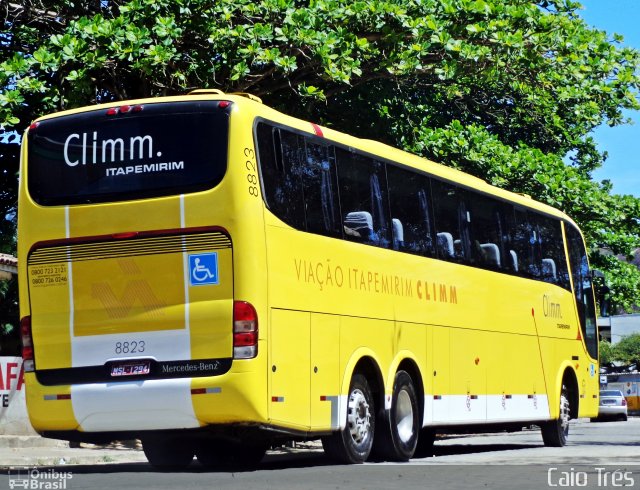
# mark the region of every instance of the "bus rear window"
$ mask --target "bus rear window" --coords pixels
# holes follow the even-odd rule
[[[110,114],[104,109],[45,120],[29,131],[27,187],[31,196],[40,205],[64,205],[129,200],[186,193],[210,189],[221,181],[226,171],[228,139],[228,111],[218,107],[215,101],[186,102],[145,104],[134,109],[127,107]]]

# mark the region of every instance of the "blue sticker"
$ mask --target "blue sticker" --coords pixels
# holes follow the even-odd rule
[[[219,284],[218,267],[218,260],[217,253],[194,254],[189,254],[188,258],[189,260],[190,282],[190,286],[207,285],[215,285]]]
[[[591,377],[594,377],[595,375],[595,366],[592,362],[590,365],[590,373]]]

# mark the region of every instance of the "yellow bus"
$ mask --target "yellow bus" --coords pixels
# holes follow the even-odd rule
[[[359,463],[371,457],[405,461],[428,448],[436,432],[470,427],[515,429],[539,424],[545,445],[564,446],[571,418],[597,416],[598,399],[597,328],[591,278],[583,239],[577,225],[561,211],[489,185],[482,180],[376,142],[363,140],[279,113],[252,96],[201,89],[188,95],[106,104],[53,114],[36,120],[24,135],[19,200],[20,303],[27,404],[32,425],[41,435],[78,442],[140,438],[151,465],[181,467],[196,458],[204,465],[250,465],[259,462],[268,447],[286,440],[321,439],[326,452],[340,462]]]

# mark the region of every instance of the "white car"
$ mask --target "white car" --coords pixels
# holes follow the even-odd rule
[[[594,419],[591,419],[592,421],[610,419],[626,421],[628,416],[628,411],[627,402],[621,391],[617,390],[600,390],[598,417]]]

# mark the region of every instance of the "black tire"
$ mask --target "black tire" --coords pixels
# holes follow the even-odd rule
[[[368,459],[373,445],[375,432],[375,404],[367,379],[362,375],[356,372],[351,381],[347,403],[347,419],[345,428],[321,439],[325,452],[330,458],[346,464],[355,464],[362,463]]]
[[[621,421],[626,421],[628,420],[628,416],[626,414],[622,414],[618,416],[618,420]]]
[[[253,469],[259,465],[265,454],[267,449],[267,445],[260,443],[242,443],[223,440],[202,441],[196,449],[196,456],[198,460],[205,468],[212,469],[225,469],[238,470]]]
[[[434,455],[434,450],[435,432],[432,428],[427,428],[420,431],[417,443],[415,452],[413,457],[420,458],[430,457]]]
[[[194,445],[190,441],[176,438],[151,438],[142,440],[144,454],[151,465],[156,468],[167,471],[184,469],[190,464],[193,459],[195,451]]]
[[[541,431],[544,445],[550,447],[564,447],[567,443],[569,432],[569,425],[570,415],[572,411],[569,394],[567,387],[563,383],[560,396],[559,418],[546,422],[541,425]]]
[[[391,408],[388,414],[381,410],[381,415],[378,426],[378,430],[373,450],[377,458],[392,461],[408,461],[413,455],[416,449],[420,427],[420,419],[419,406],[415,389],[411,376],[406,372],[401,370],[395,374]]]

